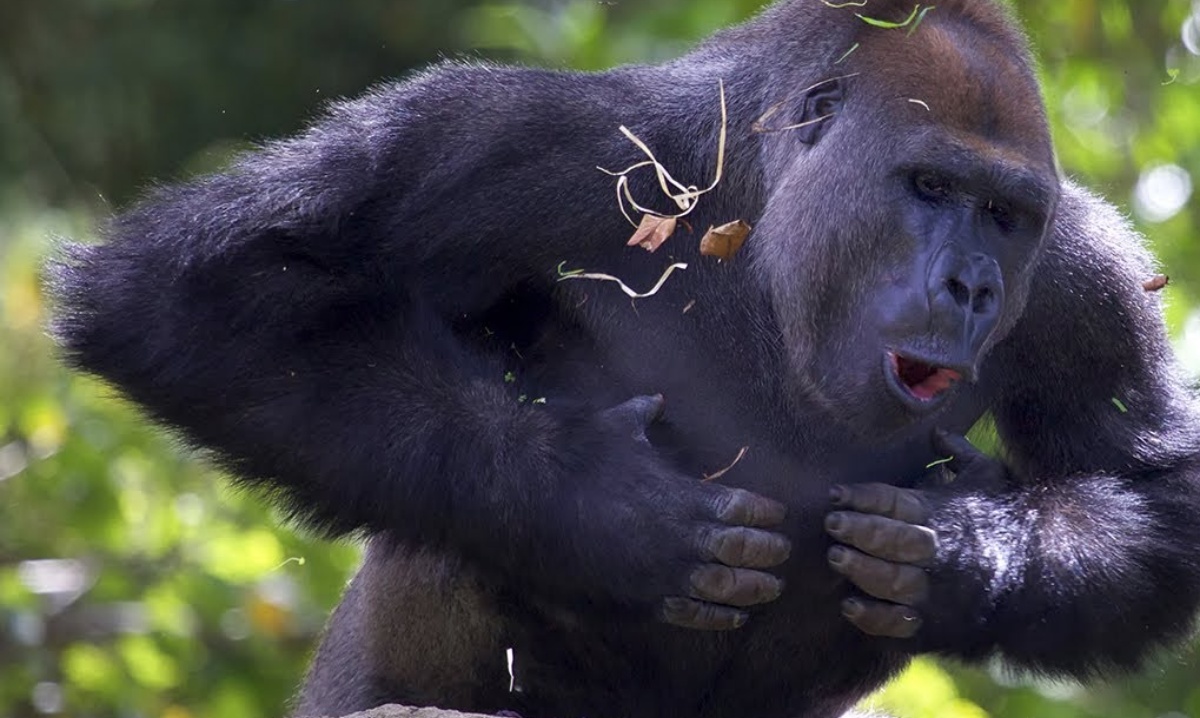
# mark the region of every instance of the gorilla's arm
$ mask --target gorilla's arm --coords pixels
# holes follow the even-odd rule
[[[1158,297],[1142,287],[1155,273],[1136,236],[1110,206],[1067,185],[1052,238],[1022,323],[998,350],[995,371],[1001,372],[1004,389],[993,410],[1012,476],[1008,487],[993,493],[955,496],[936,511],[932,521],[941,541],[941,565],[934,573],[932,604],[958,618],[945,621],[929,615],[929,644],[958,653],[981,653],[994,645],[1012,661],[1036,670],[1080,676],[1132,668],[1154,648],[1186,635],[1200,603],[1200,402],[1182,377],[1165,334]]]
[[[366,529],[431,546],[447,545],[529,589],[658,611],[677,623],[711,628],[740,625],[746,614],[734,609],[774,598],[780,582],[760,569],[785,560],[787,540],[762,530],[783,519],[777,503],[672,472],[628,427],[653,419],[655,401],[640,399],[614,413],[570,406],[569,396],[544,406],[521,402],[505,380],[505,349],[488,350],[464,337],[520,286],[551,296],[559,262],[595,257],[601,238],[620,248],[624,230],[611,198],[611,183],[594,165],[636,153],[616,150],[619,109],[640,91],[627,75],[579,76],[485,67],[445,67],[341,106],[303,135],[253,152],[225,172],[159,191],[114,221],[102,246],[74,247],[56,270],[61,309],[56,329],[73,363],[110,381],[153,414],[217,456],[240,480],[267,486],[310,523],[338,532]],[[638,128],[653,142],[655,127]]]
[[[940,539],[939,555],[931,574],[930,598],[919,645],[968,657],[980,657],[996,650],[1017,664],[1039,671],[1084,677],[1133,668],[1155,648],[1187,635],[1200,601],[1200,402],[1180,374],[1164,331],[1158,297],[1142,288],[1154,272],[1135,235],[1109,205],[1067,186],[1052,240],[1022,323],[998,350],[993,371],[1001,372],[1004,389],[994,411],[1009,466],[1008,480],[995,490],[950,490],[948,498],[933,495],[931,524]],[[972,473],[995,471],[982,460],[960,468],[959,480],[973,481]]]
[[[993,408],[1008,465],[982,455],[961,438],[939,434],[934,442],[940,455],[953,455],[954,483],[943,489],[916,491],[880,484],[836,488],[827,529],[841,544],[830,551],[831,564],[866,595],[845,602],[846,617],[866,633],[910,639],[911,647],[978,660],[995,653],[1034,671],[1084,678],[1134,668],[1156,648],[1186,636],[1200,604],[1200,401],[1179,373],[1166,338],[1157,297],[1142,288],[1154,271],[1136,236],[1109,205],[1067,185],[1051,242],[1022,322],[995,352],[987,370],[1000,379],[1000,397]]]

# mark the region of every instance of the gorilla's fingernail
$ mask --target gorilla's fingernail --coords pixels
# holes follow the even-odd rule
[[[845,523],[845,519],[843,515],[839,513],[835,513],[827,515],[825,522],[825,527],[827,531],[837,533],[841,531]]]
[[[864,609],[862,604],[858,600],[852,599],[848,599],[842,602],[842,614],[847,618],[853,619],[861,615]]]
[[[735,629],[740,628],[745,625],[749,618],[748,614],[744,613],[739,613],[734,617],[733,624]]]
[[[836,505],[840,505],[845,502],[847,493],[845,488],[839,485],[831,488],[829,496],[832,502]]]
[[[774,584],[769,585],[766,591],[765,590],[764,602],[777,600],[781,596],[785,587],[784,580],[776,578]]]
[[[847,562],[849,555],[845,548],[839,547],[832,547],[828,553],[828,559],[831,564],[835,566],[842,566]]]

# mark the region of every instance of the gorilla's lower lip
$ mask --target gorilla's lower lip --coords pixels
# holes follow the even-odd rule
[[[960,371],[890,351],[885,354],[885,373],[889,385],[905,404],[917,410],[927,411],[937,406],[963,377]]]

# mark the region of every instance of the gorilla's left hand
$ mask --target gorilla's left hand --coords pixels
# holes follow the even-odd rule
[[[835,487],[830,491],[834,510],[826,516],[825,529],[839,543],[828,551],[830,566],[868,597],[848,597],[842,604],[843,615],[855,626],[868,635],[909,639],[917,634],[923,620],[916,609],[930,598],[930,577],[928,571],[937,556],[938,546],[937,534],[929,525],[936,493],[879,483]],[[951,457],[944,466],[956,476],[952,490],[958,492],[964,489],[992,489],[1006,482],[1007,470],[1003,463],[980,452],[963,437],[939,431],[934,434],[933,443],[937,453]]]

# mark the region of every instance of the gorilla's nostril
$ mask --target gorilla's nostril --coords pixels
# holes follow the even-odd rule
[[[945,286],[955,301],[960,306],[965,306],[971,301],[971,291],[964,283],[952,277],[945,280]]]
[[[973,299],[971,308],[973,313],[983,313],[990,310],[993,306],[994,292],[990,287],[984,286],[977,291]]]

